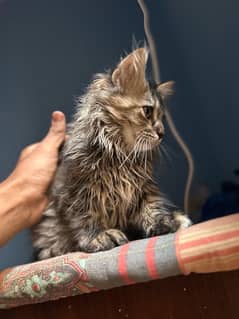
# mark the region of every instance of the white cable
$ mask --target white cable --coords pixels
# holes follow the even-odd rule
[[[168,125],[174,137],[181,148],[187,160],[188,164],[188,174],[184,194],[184,209],[187,214],[189,210],[189,199],[192,182],[194,174],[194,161],[191,153],[188,147],[179,133],[170,114],[166,108],[165,114]],[[150,30],[149,17],[149,13],[146,5],[144,0],[137,0],[138,3],[143,13],[144,19],[144,28],[146,36],[148,42],[151,55],[153,73],[154,79],[156,83],[160,83],[160,79],[159,66],[156,49],[155,43],[154,39]]]

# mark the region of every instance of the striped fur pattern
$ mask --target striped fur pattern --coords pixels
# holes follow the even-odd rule
[[[176,231],[180,226],[186,227],[191,223],[183,214],[171,212],[167,209],[167,205],[152,177],[153,156],[164,135],[164,129],[162,121],[163,113],[162,106],[164,98],[172,92],[172,81],[151,87],[145,78],[145,71],[148,53],[146,48],[138,48],[120,62],[113,73],[99,74],[90,85],[85,95],[79,99],[75,116],[68,130],[69,138],[63,148],[61,155],[61,162],[58,168],[56,176],[50,191],[50,202],[42,220],[33,230],[33,242],[40,259],[56,256],[75,251],[94,252],[110,249],[123,244],[132,239],[154,236]]]

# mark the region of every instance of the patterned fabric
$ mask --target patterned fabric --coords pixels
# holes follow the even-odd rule
[[[102,252],[90,255],[86,263],[86,267],[89,281],[96,287],[99,289],[106,289],[119,286],[132,284],[175,275],[180,274],[180,269],[176,258],[175,241],[175,234],[171,234],[164,236],[151,238],[146,240],[138,240],[106,252]]]
[[[177,234],[176,239],[177,258],[179,262],[181,271],[184,274],[188,274],[193,272],[200,273],[205,273],[221,271],[234,270],[239,269],[239,214],[229,216],[217,219],[193,226]]]
[[[0,308],[14,307],[25,304],[36,303],[68,296],[96,291],[102,289],[107,289],[119,286],[133,284],[180,274],[188,274],[192,272],[201,273],[239,269],[239,214],[234,215],[195,225],[178,233],[136,241],[109,251],[92,254],[74,253],[39,262],[7,269],[0,274]]]

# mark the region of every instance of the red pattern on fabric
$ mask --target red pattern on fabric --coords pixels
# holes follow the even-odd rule
[[[193,255],[188,257],[184,257],[183,260],[184,263],[189,263],[194,261],[198,261],[206,259],[210,260],[211,259],[214,257],[224,257],[236,254],[237,253],[239,253],[239,249],[238,245],[233,247],[232,247],[221,250],[219,250],[219,249],[212,252],[204,252],[197,255]]]
[[[70,265],[74,270],[75,268],[76,273],[78,273],[80,281],[81,280],[86,281],[88,280],[87,273],[84,271],[82,269],[77,263],[76,261],[71,259],[67,256],[64,259],[64,264],[66,265]],[[89,257],[86,254],[85,258]]]
[[[192,272],[200,273],[220,271],[233,270],[238,269],[239,261],[239,233],[238,224],[239,214],[235,214],[230,216],[224,217],[196,225],[178,232],[175,243],[176,254],[181,271],[185,274],[188,274]]]
[[[210,243],[214,242],[218,242],[223,241],[227,239],[235,238],[239,237],[239,230],[234,230],[236,231],[230,230],[232,231],[229,231],[214,235],[210,235],[206,237],[192,240],[191,241],[180,244],[180,250],[185,249],[193,247],[197,247]]]
[[[151,279],[158,279],[160,276],[157,270],[155,259],[155,246],[157,239],[157,237],[152,237],[148,242],[145,254],[147,268],[149,275]]]
[[[179,230],[176,234],[175,239],[175,250],[178,263],[179,268],[182,274],[187,275],[190,273],[188,272],[187,272],[184,266],[184,263],[181,256],[181,251],[180,251],[181,249],[179,241],[180,237],[180,232]]]
[[[129,248],[129,244],[127,244],[121,247],[118,258],[118,271],[123,281],[127,284],[134,284],[135,282],[131,279],[130,278],[128,273],[127,264],[127,253]]]

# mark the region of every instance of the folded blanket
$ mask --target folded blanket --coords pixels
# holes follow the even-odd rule
[[[92,254],[74,253],[30,264],[7,269],[0,273],[0,308],[14,307],[25,304],[36,303],[54,299],[126,285],[182,274],[186,275],[192,273],[204,273],[239,269],[239,213],[196,225],[176,233],[133,242],[109,251]]]

